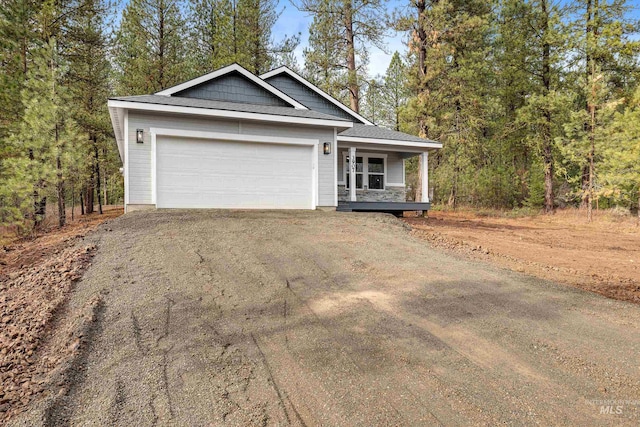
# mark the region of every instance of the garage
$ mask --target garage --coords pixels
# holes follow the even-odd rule
[[[315,209],[315,177],[314,146],[289,143],[244,141],[240,140],[218,140],[158,135],[155,144],[155,184],[156,204],[158,208],[211,208],[234,209]]]

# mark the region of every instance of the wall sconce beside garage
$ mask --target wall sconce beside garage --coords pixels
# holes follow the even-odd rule
[[[138,143],[142,143],[144,142],[144,138],[143,129],[137,129],[136,132],[136,142]]]
[[[331,154],[331,143],[327,142],[324,142],[323,145],[323,152],[326,156],[327,155]]]

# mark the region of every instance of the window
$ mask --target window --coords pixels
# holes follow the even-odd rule
[[[384,159],[380,158],[368,157],[368,188],[374,190],[384,190]]]
[[[364,183],[363,176],[364,166],[363,157],[357,156],[356,159],[356,189],[363,189],[363,181]],[[346,188],[349,189],[350,175],[349,158],[347,155],[346,160]]]
[[[365,154],[356,157],[356,189],[385,190],[385,177],[386,155]],[[349,156],[345,154],[345,169],[344,182],[346,189],[349,189],[350,171]]]

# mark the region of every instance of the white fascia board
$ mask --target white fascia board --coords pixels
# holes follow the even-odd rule
[[[378,139],[370,138],[354,137],[342,136],[338,135],[338,141],[341,142],[366,143],[373,144],[380,144],[397,146],[402,147],[422,148],[427,149],[438,149],[442,148],[442,144],[434,142],[423,142],[404,141],[396,140]]]
[[[198,131],[164,128],[150,128],[149,132],[153,135],[164,136],[202,139],[230,141],[253,142],[276,144],[305,145],[313,146],[319,144],[319,140],[315,139],[310,139],[269,136],[218,132]]]
[[[119,153],[122,163],[124,163],[124,134],[125,130],[122,127],[120,123],[120,116],[118,112],[123,113],[116,108],[109,107],[108,109],[114,133],[118,148]]]
[[[115,100],[108,100],[108,107],[124,108],[130,110],[151,111],[205,116],[214,117],[251,120],[269,122],[322,126],[335,127],[345,129],[353,127],[353,123],[344,121],[286,116],[273,115],[260,113],[243,112],[202,108],[167,105]]]
[[[368,125],[376,125],[340,102],[296,73],[285,66],[283,66],[261,75],[260,79],[267,79],[278,74],[285,73],[333,104],[347,113]]]
[[[421,149],[409,147],[402,147],[391,145],[368,144],[366,143],[344,142],[339,142],[338,149],[348,150],[350,147],[354,147],[360,150],[370,150],[383,151],[397,153],[407,153],[412,155],[408,157],[412,157],[415,155],[419,155],[425,151],[429,151],[434,149],[427,149],[421,148]]]
[[[268,83],[237,64],[233,64],[228,66],[207,74],[183,83],[161,91],[155,94],[169,96],[181,91],[206,82],[234,71],[239,73],[248,79],[289,104],[297,109],[309,110],[308,108]]]

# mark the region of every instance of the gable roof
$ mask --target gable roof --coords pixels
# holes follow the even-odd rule
[[[282,66],[259,76],[263,81],[280,74],[284,73],[305,86],[345,112],[358,121],[367,125],[375,125],[375,124],[346,106],[337,100],[290,69],[286,66]]]
[[[228,66],[172,87],[158,92],[154,95],[172,96],[177,93],[228,74],[234,72],[239,74],[243,77],[274,95],[295,109],[308,110],[308,108],[271,85],[264,80],[256,76],[238,64],[235,63]]]
[[[170,96],[189,98],[194,98],[223,101],[253,104],[278,106],[291,108],[291,105],[286,102],[265,89],[248,80],[242,75],[235,71],[232,71],[223,75],[183,90],[177,92]],[[273,86],[292,96],[272,82],[268,82]],[[296,97],[292,97],[300,102]]]

